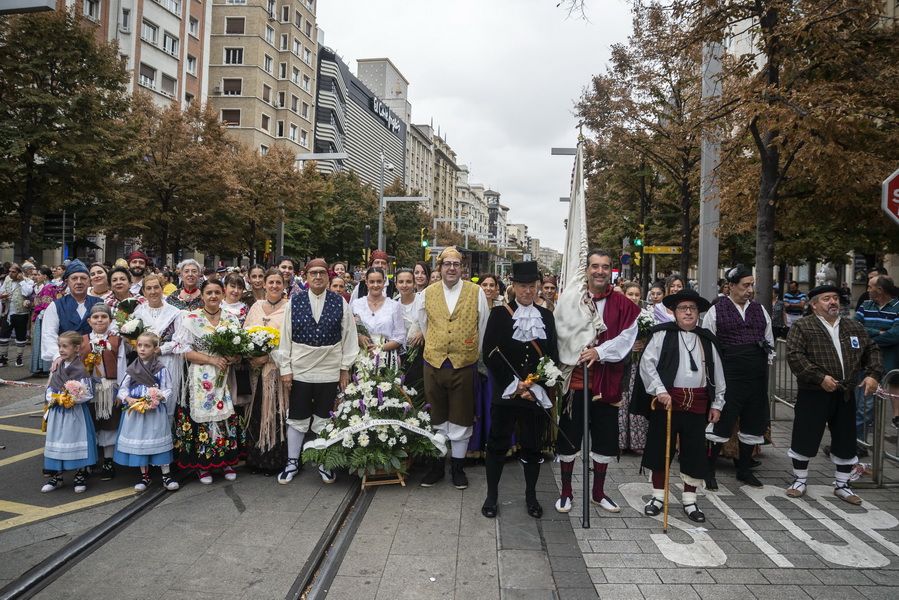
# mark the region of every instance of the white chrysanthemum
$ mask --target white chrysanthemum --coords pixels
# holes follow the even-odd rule
[[[378,389],[379,389],[383,392],[390,392],[392,389],[393,385],[389,382],[381,382],[377,384]]]
[[[358,443],[360,447],[366,447],[368,446],[370,441],[369,438],[368,434],[364,432],[363,432],[359,434],[358,439]]]
[[[405,423],[406,423],[412,426],[416,427],[420,426],[420,422],[417,418],[411,417],[409,417],[405,419]]]
[[[351,426],[355,426],[362,423],[362,418],[358,415],[353,415],[349,417],[349,422]]]
[[[387,443],[389,447],[393,447],[396,443],[396,439],[394,438],[389,438],[387,441]]]
[[[402,435],[401,437],[400,435],[399,442],[402,444],[406,444],[407,442],[407,437],[404,435]]]
[[[417,414],[418,419],[419,419],[424,422],[430,422],[430,416],[427,412],[423,411],[419,411]]]
[[[348,435],[343,438],[342,446],[349,449],[349,448],[353,448],[355,444],[353,439],[352,436]]]
[[[378,434],[378,439],[382,442],[386,442],[388,438],[388,436],[387,434],[382,432],[383,433]]]

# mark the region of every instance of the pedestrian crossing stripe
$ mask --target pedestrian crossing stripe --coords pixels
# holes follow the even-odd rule
[[[37,428],[33,428],[10,425],[0,424],[0,431],[7,431],[17,433],[24,433],[45,436],[46,432],[41,431],[41,429]]]
[[[37,449],[9,457],[0,460],[0,468],[23,460],[26,460],[33,457],[42,455],[45,449],[41,447]]]
[[[92,507],[109,502],[134,496],[136,491],[131,487],[110,492],[51,507],[42,507],[0,499],[0,512],[15,513],[17,516],[0,521],[0,531],[27,524],[37,521],[58,516],[79,510]]]
[[[37,411],[32,411],[7,415],[0,416],[0,419],[10,419],[19,417],[30,416],[34,416],[42,414],[44,412],[41,410],[35,410]]]

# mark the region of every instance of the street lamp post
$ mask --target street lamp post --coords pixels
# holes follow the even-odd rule
[[[380,157],[381,163],[378,202],[378,236],[377,234],[378,249],[384,250],[385,245],[383,226],[386,204],[383,194],[385,185],[385,170],[394,171],[394,166],[386,161],[385,157],[382,150]]]
[[[349,155],[345,152],[333,152],[331,153],[301,153],[296,155],[295,160],[298,170],[304,161],[346,160]],[[276,250],[276,256],[284,256],[285,222],[285,212],[283,200],[280,207],[280,219],[277,237]]]

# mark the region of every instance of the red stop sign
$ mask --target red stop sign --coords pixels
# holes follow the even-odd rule
[[[892,219],[899,226],[899,168],[882,182],[882,208]]]

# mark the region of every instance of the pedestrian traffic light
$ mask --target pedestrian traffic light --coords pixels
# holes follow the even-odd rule
[[[431,250],[429,247],[425,246],[423,254],[423,260],[428,263],[431,259]]]
[[[641,262],[641,252],[637,251],[634,251],[631,255],[631,259],[634,265],[636,266],[640,266]]]
[[[271,254],[272,250],[272,243],[270,239],[266,239],[268,240],[265,240],[264,249],[264,254],[269,255],[267,254]]]
[[[420,231],[420,243],[422,248],[427,248],[429,245],[429,228],[423,226]]]
[[[638,232],[633,241],[633,245],[638,248],[643,247],[644,243],[645,231],[645,224],[642,223],[638,225]]]

